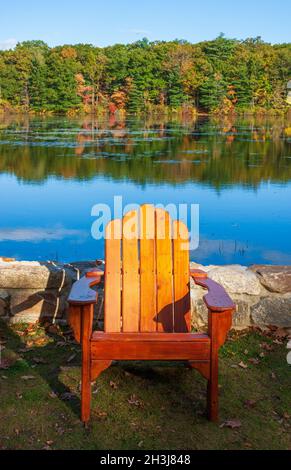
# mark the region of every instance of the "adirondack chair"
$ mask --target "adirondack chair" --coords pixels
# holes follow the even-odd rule
[[[186,360],[190,367],[197,369],[208,381],[207,396],[208,416],[211,421],[218,421],[218,350],[225,340],[232,323],[232,313],[236,306],[221,286],[212,280],[202,271],[189,269],[189,234],[186,226],[180,221],[172,221],[168,212],[149,205],[142,205],[138,211],[128,212],[122,220],[118,219],[113,220],[106,226],[105,245],[105,272],[95,269],[74,283],[69,298],[69,321],[77,341],[81,342],[82,350],[81,418],[84,423],[88,423],[90,416],[91,384],[114,360]],[[202,287],[209,290],[203,298],[209,311],[208,320],[208,334],[191,333],[190,302],[190,276]],[[104,276],[104,331],[93,331],[93,307],[97,300],[97,292],[91,288],[100,282]],[[137,229],[132,231],[133,220]]]

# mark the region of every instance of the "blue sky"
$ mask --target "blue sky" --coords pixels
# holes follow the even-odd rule
[[[14,45],[18,41],[34,39],[42,39],[51,46],[60,44],[89,43],[101,46],[117,43],[129,43],[145,37],[154,40],[186,39],[191,42],[197,42],[206,39],[214,39],[221,31],[228,37],[234,37],[239,39],[260,36],[266,41],[272,43],[291,42],[291,0],[243,0],[239,1],[221,0],[106,0],[16,0],[12,1],[0,0],[0,48],[4,49]]]

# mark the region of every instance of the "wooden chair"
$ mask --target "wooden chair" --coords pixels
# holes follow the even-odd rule
[[[113,220],[106,226],[105,255],[105,272],[96,269],[88,273],[73,285],[69,298],[69,321],[77,340],[81,343],[82,353],[81,419],[84,423],[88,422],[90,415],[91,383],[115,360],[185,360],[193,368],[197,369],[208,381],[208,416],[211,421],[218,421],[218,349],[224,343],[232,322],[232,313],[236,306],[221,286],[207,277],[203,271],[189,269],[189,234],[186,226],[181,221],[171,221],[168,212],[149,205],[142,205],[139,210],[127,213],[122,220]],[[208,334],[191,333],[190,296],[190,275],[201,286],[209,290],[203,298],[209,310],[208,323]],[[92,331],[93,317],[93,307],[97,299],[97,293],[91,287],[99,283],[104,278],[105,289],[104,298],[104,331]]]

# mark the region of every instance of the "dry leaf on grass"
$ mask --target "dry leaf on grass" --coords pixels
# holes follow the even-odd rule
[[[130,395],[132,396],[127,400],[129,404],[139,407],[143,407],[144,406],[144,402],[141,400],[137,398],[135,394],[132,394],[134,395]]]
[[[69,363],[74,360],[77,354],[75,353],[73,354],[68,358],[66,362]]]
[[[62,394],[61,397],[62,400],[72,400],[77,398],[75,394],[70,392],[66,392]]]
[[[118,384],[116,382],[112,381],[110,381],[110,387],[114,388],[112,389],[117,389],[118,388]]]
[[[23,375],[25,376],[21,376],[21,379],[26,381],[31,380],[36,378],[35,376],[29,375]]]
[[[47,364],[48,362],[42,358],[34,357],[31,359],[37,364]]]
[[[278,328],[274,333],[274,335],[276,338],[280,338],[282,339],[287,337],[288,336],[288,332],[286,330],[282,328]]]
[[[274,346],[272,346],[272,345],[265,342],[264,342],[260,344],[261,348],[267,351],[272,351],[274,350]]]
[[[257,358],[249,358],[248,361],[252,364],[256,365],[260,364],[260,360]]]
[[[240,365],[238,366],[244,369],[247,369],[248,367],[247,363],[246,365],[242,360],[238,365]]]
[[[107,412],[101,410],[97,408],[94,412],[95,415],[99,418],[103,418],[103,419],[107,417]]]
[[[232,429],[239,428],[240,428],[242,424],[241,423],[239,420],[227,420],[221,424],[220,427],[220,428],[227,427]]]
[[[12,366],[16,361],[16,359],[14,358],[0,358],[0,369],[5,370]]]
[[[246,401],[245,399],[244,406],[247,408],[251,408],[255,407],[256,403],[257,403],[256,400],[248,399]]]

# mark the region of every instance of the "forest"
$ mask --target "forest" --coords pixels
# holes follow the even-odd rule
[[[42,41],[34,40],[20,43],[13,49],[0,52],[0,112],[27,112],[37,114],[71,114],[84,113],[89,114],[114,113],[166,113],[170,112],[203,113],[277,112],[282,113],[291,107],[286,102],[287,83],[291,78],[291,43],[272,45],[263,41],[260,37],[241,40],[225,38],[223,33],[215,39],[194,44],[181,40],[151,42],[145,38],[131,44],[118,44],[102,48],[86,44],[66,45],[51,48]]]

